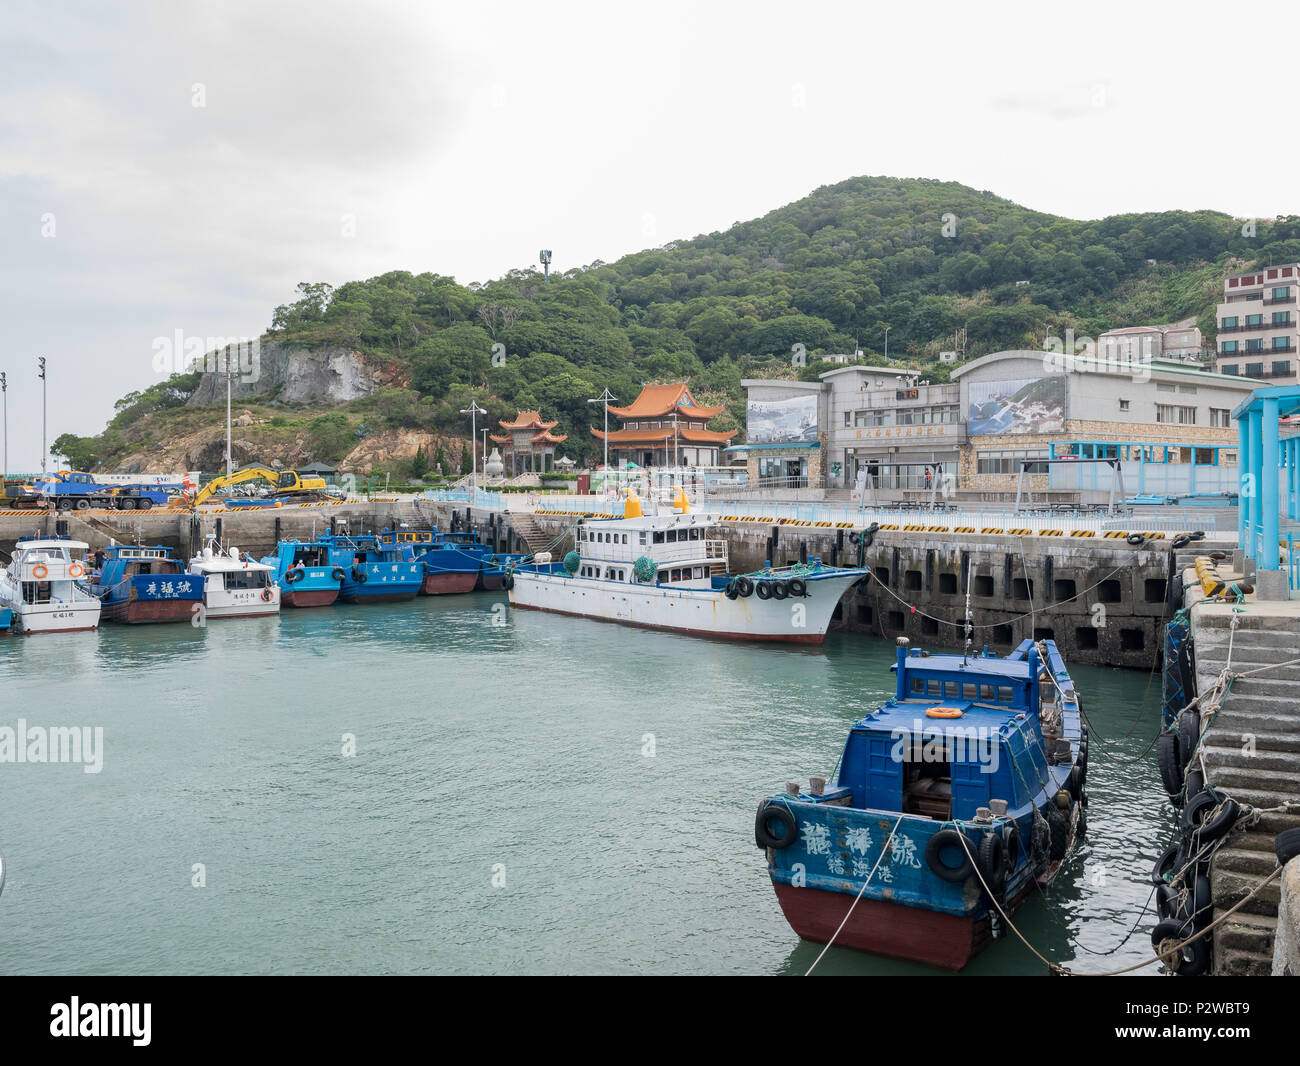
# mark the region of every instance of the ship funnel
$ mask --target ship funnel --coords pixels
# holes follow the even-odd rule
[[[683,487],[679,485],[675,485],[673,491],[673,498],[672,505],[675,511],[685,514],[690,513],[690,504]]]
[[[906,667],[910,642],[907,637],[898,637],[896,641],[896,654],[897,658],[896,677],[896,698],[901,701],[907,697]]]

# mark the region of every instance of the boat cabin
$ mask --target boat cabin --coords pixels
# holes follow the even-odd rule
[[[576,549],[582,562],[574,576],[663,586],[707,584],[715,576],[726,576],[728,563],[726,542],[710,535],[715,524],[709,516],[689,513],[648,516],[626,519],[590,519],[580,525],[576,533]],[[642,558],[650,559],[655,567],[653,577],[646,581],[637,576],[635,563]]]
[[[1028,640],[1011,656],[1002,659],[991,655],[929,655],[900,645],[896,661],[896,696],[852,726],[843,754],[838,782],[847,806],[942,820],[972,818],[993,799],[1004,799],[1012,810],[1029,804],[1050,782],[1039,713],[1041,663],[1034,647]]]
[[[172,556],[171,548],[163,546],[137,547],[111,546],[105,551],[95,553],[103,559],[97,560],[105,577],[111,567],[114,580],[140,575],[179,575],[183,573],[181,561]]]

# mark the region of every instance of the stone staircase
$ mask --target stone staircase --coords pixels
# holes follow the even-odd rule
[[[1300,664],[1255,677],[1236,679],[1216,718],[1202,736],[1201,749],[1209,784],[1256,808],[1269,808],[1300,800],[1300,704],[1297,700]],[[1264,814],[1251,828],[1234,830],[1215,856],[1210,872],[1216,918],[1243,898],[1276,864],[1272,842],[1279,831],[1300,825],[1300,809]],[[1272,883],[1214,933],[1215,971],[1223,975],[1266,975],[1270,973],[1280,894],[1279,882]],[[1232,643],[1232,669],[1245,671],[1300,657],[1300,618],[1254,617],[1244,612]],[[1228,660],[1229,630],[1226,624],[1207,629],[1197,622],[1194,645],[1199,692],[1205,692]]]
[[[527,545],[529,552],[535,553],[540,551],[549,550],[555,555],[561,545],[552,545],[555,535],[547,532],[540,527],[533,515],[522,512],[509,512],[508,520],[516,533]]]

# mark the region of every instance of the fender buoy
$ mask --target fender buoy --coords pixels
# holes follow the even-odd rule
[[[1181,845],[1177,843],[1169,846],[1156,861],[1151,874],[1151,882],[1156,885],[1166,885],[1171,874],[1180,865]]]
[[[1183,766],[1179,752],[1179,739],[1176,733],[1166,732],[1160,734],[1157,743],[1157,761],[1163,786],[1169,796],[1175,796],[1181,793],[1183,786]]]
[[[982,836],[978,848],[978,857],[981,874],[992,896],[1000,901],[1005,892],[1007,871],[1005,843],[1001,834],[990,830]]]
[[[1127,543],[1133,546],[1139,546],[1143,544],[1146,538],[1141,533],[1130,533],[1126,539]]]
[[[775,581],[772,585],[772,597],[778,600],[785,600],[790,594],[787,584],[783,581]]]
[[[1208,938],[1204,937],[1186,945],[1163,961],[1170,970],[1184,976],[1196,976],[1205,972],[1209,965],[1209,949]],[[1160,955],[1162,946],[1172,947],[1173,943],[1183,941],[1194,932],[1177,916],[1161,920],[1151,931],[1152,948]]]
[[[507,573],[502,576],[502,587],[508,591],[513,588],[515,584],[513,574]]]
[[[807,584],[801,578],[793,578],[788,583],[789,595],[796,597],[805,597],[808,595]]]
[[[1200,716],[1197,710],[1185,711],[1180,712],[1176,721],[1179,740],[1179,755],[1185,767],[1190,764],[1199,741],[1200,733]]]
[[[758,581],[756,585],[756,592],[759,599],[764,600],[770,599],[773,595],[772,582],[765,579]]]
[[[334,566],[332,573],[333,580],[342,581],[346,576],[346,572],[342,567]]]
[[[756,815],[755,828],[755,843],[761,849],[771,848],[775,850],[781,850],[793,843],[797,837],[796,819],[787,807],[765,800],[760,804]]]
[[[69,576],[75,579],[83,576],[85,572],[84,566],[81,563],[73,561],[68,569]]]
[[[39,580],[43,580],[48,574],[48,569],[44,563],[38,563],[33,566],[32,573],[33,577]]]
[[[1197,850],[1207,844],[1218,840],[1230,830],[1239,817],[1240,809],[1236,801],[1230,798],[1225,798],[1221,805],[1211,793],[1205,791],[1184,809],[1184,826],[1193,832],[1193,842]],[[1202,796],[1207,798],[1208,803],[1200,802]],[[1217,813],[1211,814],[1217,807]]]
[[[1019,863],[1020,853],[1019,828],[1013,821],[1004,828],[1003,835],[1008,872],[1013,871]]]
[[[925,859],[930,869],[941,879],[950,883],[959,883],[965,881],[974,871],[966,841],[960,832],[951,828],[944,828],[932,835],[925,848]],[[950,866],[943,860],[943,855],[954,848],[961,853],[961,863],[956,866]]]
[[[735,579],[732,580],[727,582],[724,591],[725,596],[731,600],[735,600],[738,596]]]
[[[739,596],[747,598],[752,595],[755,590],[754,582],[748,577],[743,576],[736,579],[736,589]]]

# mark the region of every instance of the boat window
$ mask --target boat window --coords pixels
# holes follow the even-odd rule
[[[919,694],[924,692],[925,682],[923,678],[917,677],[912,677],[910,680],[910,691]]]
[[[994,700],[996,695],[995,687],[990,685],[981,685],[979,688],[979,697],[987,701]]]
[[[928,695],[938,698],[942,698],[942,682],[937,679],[927,679],[926,684],[926,691]]]
[[[700,529],[692,527],[689,532],[689,536],[691,540],[698,540],[700,537]]]
[[[639,535],[639,543],[644,546],[647,542],[647,536],[645,532],[641,532]]]
[[[248,570],[250,571],[231,571],[225,574],[225,588],[229,590],[252,589],[261,589],[267,585],[267,574],[263,571]]]
[[[663,583],[669,581],[668,570],[662,570],[658,572],[657,578],[659,582]]]
[[[664,535],[663,531],[654,531],[653,536],[653,543],[658,544],[664,543]]]
[[[1009,705],[1012,701],[1012,695],[1013,689],[1009,686],[998,686],[998,701]]]

